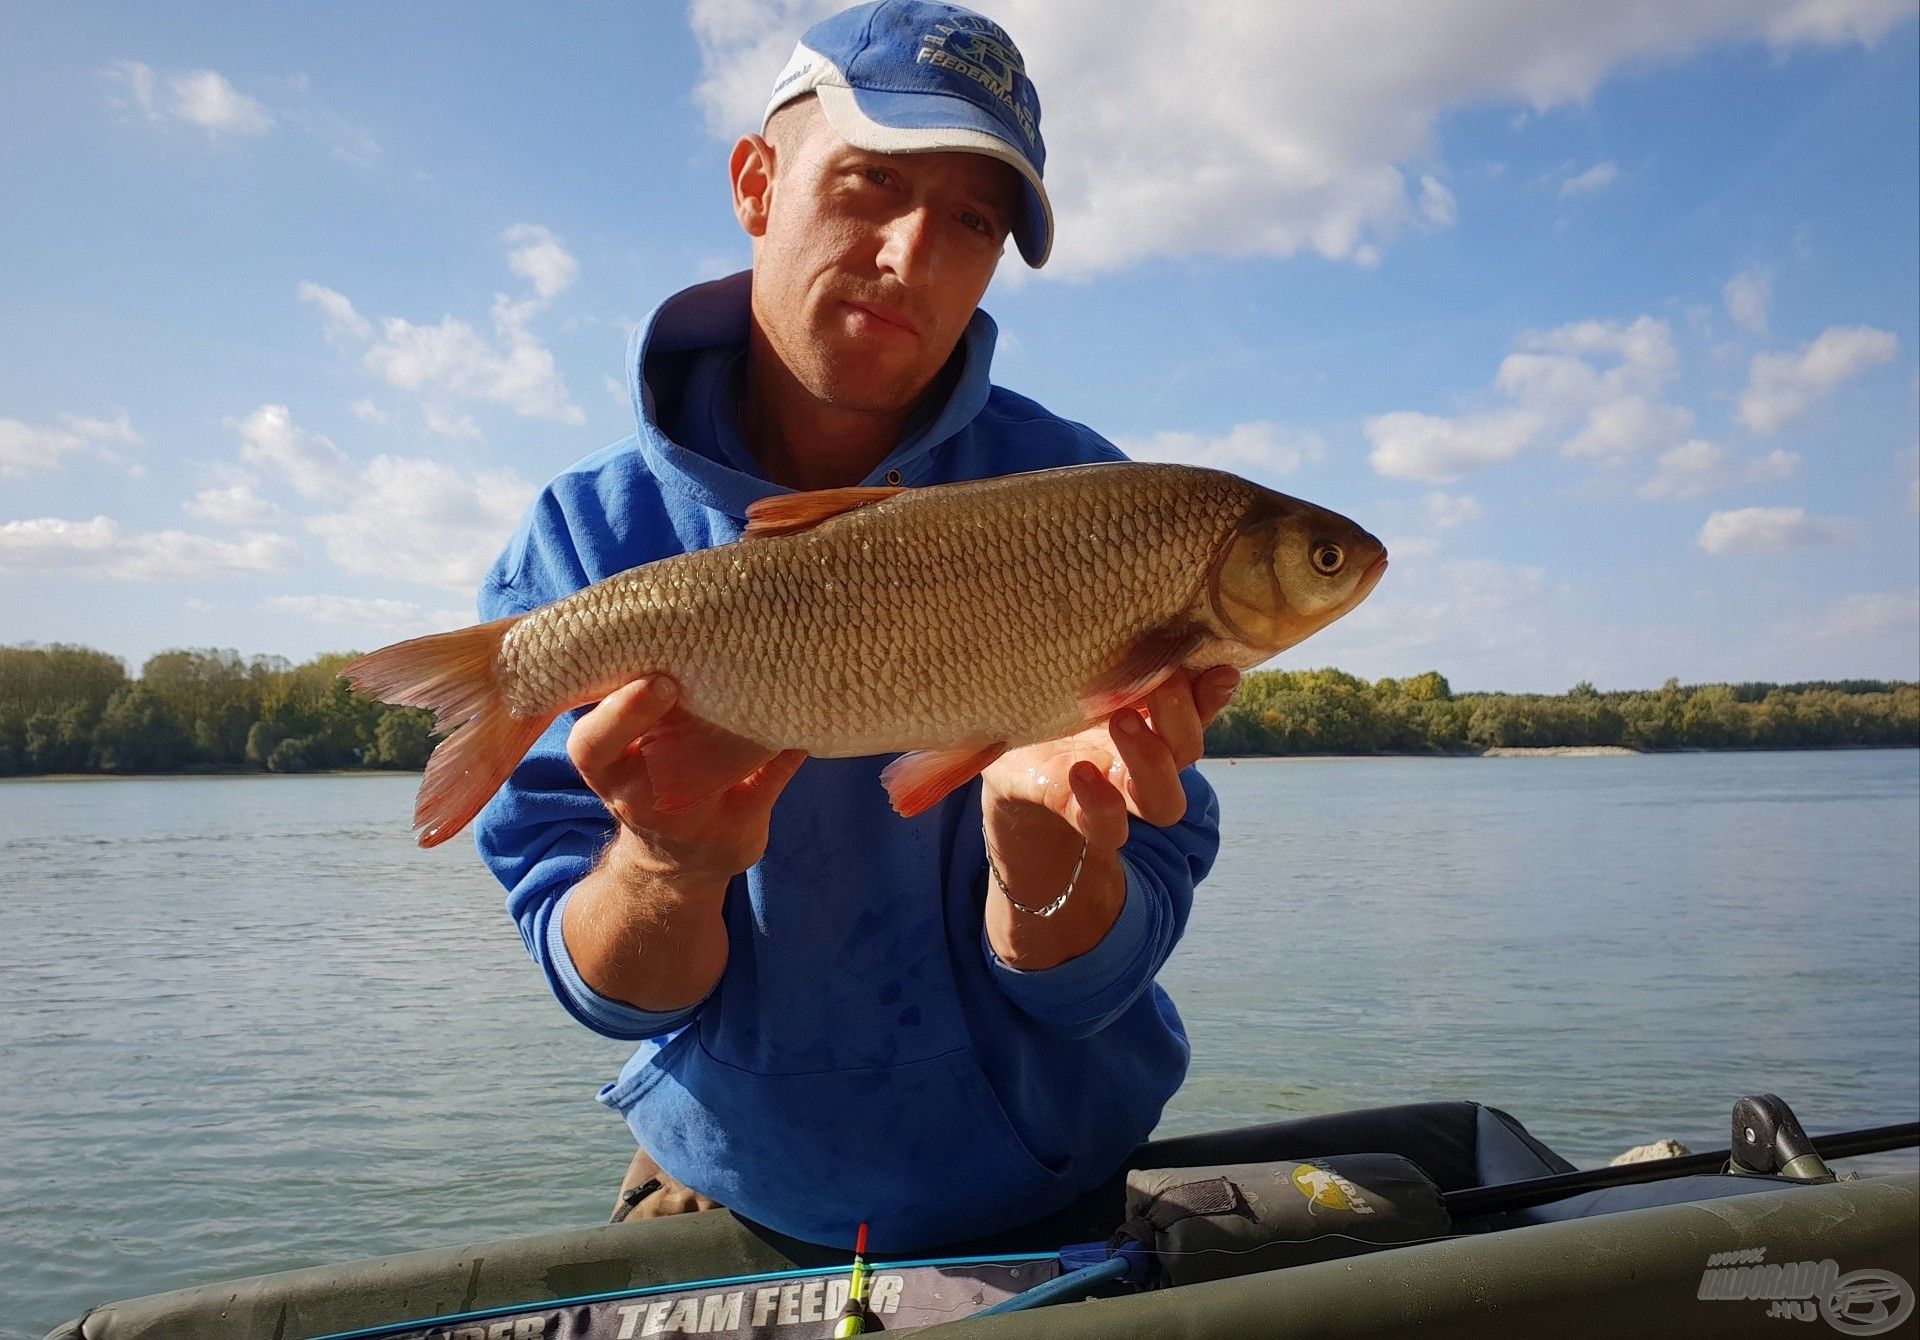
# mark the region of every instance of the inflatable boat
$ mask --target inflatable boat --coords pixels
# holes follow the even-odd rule
[[[853,1249],[790,1240],[719,1210],[284,1272],[102,1305],[56,1330],[48,1340],[317,1340],[624,1340],[646,1336],[815,1337],[913,1332],[965,1340],[1047,1337],[1716,1336],[1795,1333],[1783,1318],[1855,1335],[1912,1334],[1920,1258],[1920,1173],[1834,1174],[1830,1160],[1920,1144],[1920,1122],[1810,1139],[1780,1099],[1760,1094],[1737,1102],[1727,1150],[1580,1172],[1500,1110],[1472,1102],[1427,1103],[1322,1116],[1152,1142],[1105,1186],[1044,1221],[912,1259],[866,1259]]]

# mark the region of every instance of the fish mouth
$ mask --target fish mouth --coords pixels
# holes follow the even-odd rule
[[[1389,565],[1388,556],[1383,552],[1363,574],[1355,590],[1352,603],[1357,604],[1369,595],[1386,571]]]

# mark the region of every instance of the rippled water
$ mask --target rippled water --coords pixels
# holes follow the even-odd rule
[[[463,842],[422,854],[408,840],[413,778],[243,778],[0,784],[0,1292],[11,1300],[0,1333],[33,1337],[96,1302],[226,1277],[602,1221],[632,1146],[625,1127],[591,1098],[627,1052],[569,1022],[526,957],[497,890]],[[1192,1075],[1162,1124],[1173,1133],[1391,1102],[1470,1097],[1506,1108],[1577,1164],[1662,1135],[1722,1147],[1730,1102],[1743,1092],[1780,1092],[1814,1132],[1916,1118],[1920,1103],[1920,753],[1877,752],[1636,757],[1205,764],[1226,816],[1223,851],[1164,981],[1183,1011],[1196,1052]]]

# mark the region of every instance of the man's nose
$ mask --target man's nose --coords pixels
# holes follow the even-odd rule
[[[932,281],[938,263],[936,235],[930,212],[926,207],[914,207],[895,214],[884,226],[882,243],[878,259],[879,268],[907,288],[923,287]]]

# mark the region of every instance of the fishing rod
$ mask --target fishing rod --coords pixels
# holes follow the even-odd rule
[[[1761,1101],[1773,1095],[1761,1095],[1735,1105],[1735,1146],[1708,1152],[1553,1175],[1444,1193],[1440,1199],[1450,1215],[1456,1218],[1519,1210],[1582,1192],[1650,1182],[1697,1173],[1738,1172],[1785,1175],[1808,1180],[1828,1180],[1822,1161],[1920,1146],[1920,1122],[1899,1123],[1808,1138],[1787,1106],[1775,1097],[1778,1111]],[[1805,1160],[1810,1152],[1819,1168],[1816,1172]],[[1772,1115],[1771,1124],[1755,1125]]]

